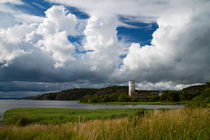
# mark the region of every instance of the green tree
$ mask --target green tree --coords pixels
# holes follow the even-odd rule
[[[167,100],[172,102],[176,102],[180,101],[179,94],[177,91],[171,91],[168,93]]]

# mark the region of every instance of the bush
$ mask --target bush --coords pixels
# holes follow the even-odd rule
[[[198,108],[196,107],[200,108],[204,108],[208,107],[208,104],[206,102],[200,101],[192,101],[188,103],[187,102],[186,107],[194,108]]]
[[[180,92],[179,96],[180,98],[180,100],[186,101],[187,100],[191,100],[195,97],[200,95],[201,93],[201,92],[197,90],[198,91],[190,92]]]
[[[176,102],[180,101],[179,94],[179,93],[175,91],[172,91],[168,93],[167,100],[172,102]]]
[[[163,93],[161,97],[160,95],[160,101],[166,101],[167,99],[167,93]]]
[[[132,97],[131,98],[131,102],[138,102],[138,98]]]
[[[98,102],[98,98],[94,96],[90,98],[89,97],[88,102]]]
[[[154,97],[149,97],[148,100],[150,102],[154,102],[159,101],[160,97],[158,96],[152,96]]]
[[[206,89],[210,88],[210,82],[206,82],[206,86],[205,84]]]
[[[206,83],[206,86],[205,93],[202,94],[192,99],[192,101],[191,101],[185,105],[188,107],[195,108],[197,107],[204,108],[209,106],[210,102],[210,92],[209,83]]]
[[[122,94],[118,97],[118,102],[127,102],[132,101],[130,97],[128,95]]]

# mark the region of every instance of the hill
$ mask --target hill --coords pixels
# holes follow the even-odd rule
[[[117,93],[115,94],[123,93],[127,93],[128,89],[128,87],[124,86],[110,86],[112,87],[100,88],[102,89],[86,88],[79,88],[67,90],[62,91],[53,93],[48,93],[36,96],[30,97],[25,97],[21,99],[25,99],[40,100],[78,100],[82,98],[83,97],[87,97],[95,95],[95,96],[99,96],[108,94]]]
[[[195,85],[197,86],[192,86],[182,89],[184,90],[178,91],[169,91],[149,90],[136,90],[138,97],[129,97],[128,94],[128,87],[126,86],[112,86],[104,88],[97,89],[91,88],[79,88],[61,91],[59,92],[42,94],[42,95],[31,97],[26,97],[21,99],[43,100],[80,100],[80,102],[132,102],[144,102],[165,101],[165,100],[169,101],[190,100],[196,96],[200,95],[201,93],[205,91],[205,85]],[[159,93],[162,93],[162,96],[159,96]]]
[[[192,92],[199,91],[204,92],[205,90],[205,85],[195,85],[193,86],[187,87],[183,89],[182,90],[182,91],[187,92]]]

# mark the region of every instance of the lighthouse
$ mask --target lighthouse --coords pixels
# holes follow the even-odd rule
[[[129,96],[134,96],[135,94],[135,81],[134,80],[130,80],[129,83],[129,89],[128,93],[129,91]]]

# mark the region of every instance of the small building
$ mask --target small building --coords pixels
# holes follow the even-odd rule
[[[161,91],[159,91],[158,96],[162,96],[163,94],[163,92]]]

